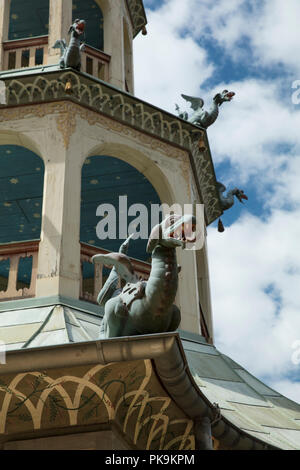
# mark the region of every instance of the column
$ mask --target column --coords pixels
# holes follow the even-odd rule
[[[199,300],[201,304],[202,309],[205,320],[209,333],[212,343],[213,341],[213,329],[212,314],[211,297],[210,286],[209,271],[207,249],[207,243],[206,240],[202,250],[196,252],[197,270],[198,291],[199,295]]]
[[[68,31],[72,23],[72,0],[50,0],[49,7],[49,31],[48,54],[48,64],[55,64],[59,63],[60,53],[60,49],[53,49],[54,42],[59,39],[64,39],[68,42]]]
[[[7,40],[8,38],[9,29],[10,7],[11,0],[0,0],[0,70],[4,70],[4,57],[3,42]]]
[[[197,290],[196,268],[195,259],[195,252],[191,250],[183,250],[178,248],[176,253],[178,263],[182,268],[179,274],[179,279],[177,297],[181,312],[181,323],[179,328],[186,331],[198,334],[201,334],[199,311],[199,300]]]
[[[81,166],[73,161],[77,156],[74,147],[67,148],[64,142],[57,138],[56,124],[53,128],[49,127],[45,141],[45,154],[47,158],[45,169],[45,176],[43,206],[43,215],[41,235],[41,241],[39,247],[38,267],[36,289],[36,297],[64,296],[78,299],[80,284],[80,245],[79,241],[80,219]]]
[[[123,9],[120,0],[115,0],[110,3],[110,7],[107,11],[103,10],[104,16],[104,49],[107,54],[111,55],[111,61],[109,67],[109,73],[108,82],[120,89],[125,91],[125,78],[124,55],[124,43],[123,20]]]

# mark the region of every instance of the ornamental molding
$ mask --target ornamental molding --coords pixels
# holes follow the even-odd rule
[[[0,435],[8,436],[21,433],[26,436],[26,433],[39,432],[47,433],[48,430],[75,426],[115,423],[137,449],[156,450],[195,450],[194,421],[189,419],[166,392],[160,383],[153,368],[151,360],[142,360],[122,363],[113,363],[106,365],[79,366],[61,369],[40,370],[9,375],[2,375],[0,382]]]
[[[130,15],[133,26],[133,36],[134,38],[147,23],[147,19],[145,13],[143,2],[142,0],[126,0]]]
[[[75,103],[68,101],[59,101],[61,102],[39,104],[35,105],[27,105],[20,108],[16,107],[3,109],[0,112],[0,123],[10,121],[33,117],[42,118],[51,115],[56,116],[57,129],[61,134],[63,138],[65,149],[69,147],[71,137],[75,132],[78,125],[77,116],[92,126],[97,124],[106,129],[122,135],[127,136],[139,141],[145,146],[152,150],[156,150],[173,159],[181,160],[181,164],[185,166],[184,173],[188,174],[186,150],[181,150],[159,140],[149,136],[137,130],[87,109]]]
[[[6,119],[16,119],[31,114],[41,117],[52,112],[58,112],[57,129],[62,135],[65,147],[69,146],[71,136],[76,131],[76,114],[92,124],[100,123],[115,132],[138,138],[142,143],[150,148],[161,151],[172,158],[182,159],[183,151],[188,151],[190,161],[200,199],[205,207],[206,223],[210,224],[222,214],[216,183],[216,178],[205,131],[169,113],[140,100],[131,95],[83,73],[77,73],[68,69],[64,71],[39,72],[28,76],[24,75],[14,76],[5,75],[1,77],[6,86],[6,105],[0,107],[0,122]],[[71,103],[77,104],[77,113],[69,112]],[[29,109],[27,105],[35,104],[37,110]]]

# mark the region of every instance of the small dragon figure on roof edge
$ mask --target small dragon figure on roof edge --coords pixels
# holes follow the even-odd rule
[[[243,203],[243,200],[248,200],[248,198],[244,192],[244,191],[235,187],[234,189],[227,191],[226,197],[224,194],[227,188],[222,183],[217,181],[217,188],[219,195],[222,210],[224,211],[230,209],[234,204],[234,196],[238,199],[240,203]],[[222,222],[220,218],[219,220],[218,225],[218,231],[220,232],[224,232],[224,227]]]
[[[182,112],[177,104],[175,106],[179,117],[195,125],[206,129],[213,124],[216,120],[219,114],[219,109],[223,102],[227,102],[231,101],[235,93],[227,90],[223,90],[222,92],[215,95],[213,101],[211,108],[207,111],[203,109],[204,103],[203,99],[182,94],[182,98],[187,101],[191,103],[191,107],[194,112],[190,117],[186,111]]]
[[[84,37],[85,27],[85,20],[76,19],[70,27],[68,34],[71,34],[71,38],[68,47],[65,40],[66,39],[60,39],[55,42],[53,48],[60,48],[61,52],[61,56],[59,65],[61,69],[71,67],[79,71],[81,70],[81,52],[84,51],[84,44],[81,44],[81,37]]]

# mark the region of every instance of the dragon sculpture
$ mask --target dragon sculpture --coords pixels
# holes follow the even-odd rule
[[[182,112],[176,103],[176,110],[180,118],[184,119],[193,124],[206,129],[215,122],[219,114],[219,108],[223,102],[231,101],[235,93],[225,90],[221,93],[216,94],[213,99],[213,103],[209,111],[203,110],[204,102],[201,98],[193,97],[182,94],[182,98],[191,103],[191,107],[195,112],[189,117],[187,112]]]
[[[178,328],[181,318],[180,311],[177,306],[173,304],[177,292],[179,268],[176,259],[176,247],[184,248],[187,243],[192,243],[196,241],[196,220],[194,216],[190,215],[181,216],[173,214],[152,229],[147,246],[147,252],[152,254],[152,267],[148,281],[141,280],[134,271],[130,260],[126,255],[130,237],[126,241],[120,248],[119,253],[100,254],[93,256],[92,262],[114,267],[98,296],[98,303],[104,307],[104,315],[100,331],[100,339],[115,337],[173,331]],[[128,283],[121,289],[117,289],[118,274]]]
[[[73,68],[79,71],[81,70],[81,53],[84,49],[84,44],[81,44],[81,37],[84,37],[85,25],[85,20],[76,19],[70,28],[68,34],[71,34],[71,38],[68,47],[64,38],[56,41],[53,48],[60,48],[61,52],[61,56],[59,65],[61,69],[69,67]]]
[[[227,194],[225,197],[224,192],[226,191],[226,187],[221,183],[217,181],[217,187],[219,194],[221,205],[223,211],[230,209],[234,204],[234,195],[239,201],[239,202],[243,203],[243,199],[248,200],[248,198],[245,194],[244,191],[237,188],[235,188],[227,192]],[[218,229],[219,233],[224,231],[224,227],[222,222],[220,218],[218,224]]]
[[[244,191],[237,188],[231,189],[233,190],[228,191],[226,196],[225,197],[223,193],[226,191],[226,187],[222,184],[223,183],[217,182],[217,188],[218,190],[221,203],[221,206],[223,210],[227,210],[231,208],[234,204],[234,195],[239,201],[239,202],[243,203],[243,199],[248,200],[248,198],[245,194]]]

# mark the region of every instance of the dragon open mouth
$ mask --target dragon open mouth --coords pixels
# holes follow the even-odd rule
[[[242,199],[248,200],[248,197],[244,194],[240,194],[238,198],[240,202],[243,202]]]
[[[226,95],[226,97],[230,102],[232,99],[235,95],[235,93],[233,92],[228,92]]]
[[[76,30],[78,34],[83,34],[85,29],[85,21],[81,20],[83,21],[79,21],[76,26]]]
[[[175,224],[168,235],[169,237],[184,243],[194,243],[196,240],[196,224],[193,222],[184,222],[179,224]]]

